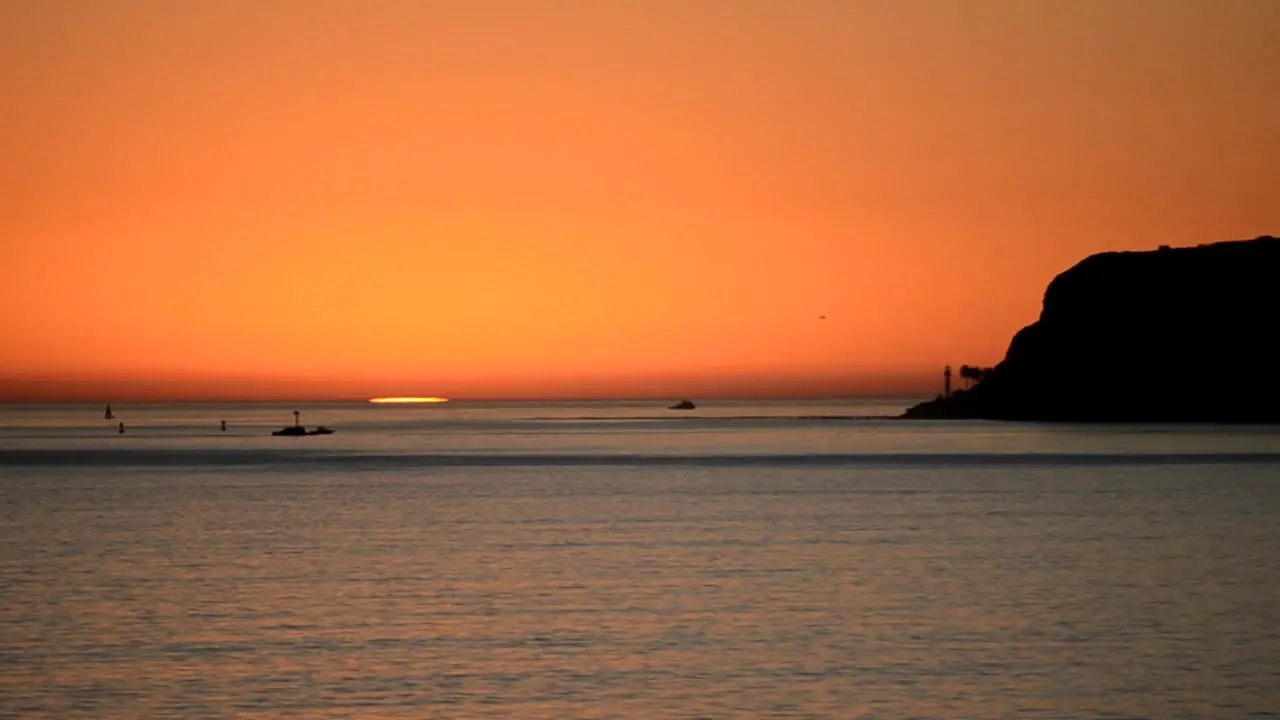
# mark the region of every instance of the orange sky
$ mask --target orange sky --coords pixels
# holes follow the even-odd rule
[[[1280,235],[1280,3],[1273,0],[575,0],[270,0],[0,0],[0,398],[489,396],[496,397],[806,395],[932,391],[941,365],[998,362],[1013,331],[1035,319],[1047,280],[1090,252]]]

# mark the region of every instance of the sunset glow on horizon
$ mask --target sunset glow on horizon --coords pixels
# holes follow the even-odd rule
[[[1,4],[0,245],[0,399],[380,398],[417,386],[453,399],[933,395],[944,364],[993,365],[1016,330],[1034,320],[1051,277],[1091,253],[1280,235],[1280,62],[1275,62],[1280,3],[1264,0],[1033,3],[1020,0],[579,1],[297,2],[119,0]]]
[[[371,398],[368,402],[378,404],[436,404],[449,402],[447,398],[435,397],[382,397],[378,398]]]

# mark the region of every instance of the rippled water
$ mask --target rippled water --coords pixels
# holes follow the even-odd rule
[[[1276,428],[1047,426],[867,420],[868,406],[711,406],[688,418],[634,406],[592,405],[423,409],[307,408],[303,416],[339,429],[330,437],[272,439],[262,434],[289,409],[197,406],[116,409],[131,425],[123,437],[82,408],[0,409],[0,717],[497,717],[530,718],[1276,717],[1280,706],[1280,432]],[[227,435],[210,428],[222,414],[235,418]]]

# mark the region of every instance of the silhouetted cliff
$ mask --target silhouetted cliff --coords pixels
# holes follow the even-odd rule
[[[1280,239],[1265,236],[1252,240],[1141,252],[1118,252],[1093,255],[1056,277],[1046,289],[1040,320],[1016,333],[1002,362],[974,388],[909,409],[905,418],[973,418],[1063,421],[1189,421],[1234,422],[1280,421],[1280,351],[1275,350],[1280,318]]]

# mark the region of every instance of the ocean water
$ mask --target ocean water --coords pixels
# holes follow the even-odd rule
[[[0,406],[0,718],[1255,718],[1280,716],[1280,427],[1051,425],[891,420],[907,400],[809,403],[708,403],[691,412],[668,411],[659,403],[465,404],[403,408],[363,404],[114,406],[119,420],[103,420],[101,406]],[[331,436],[271,437],[299,409],[304,424],[333,427]]]

